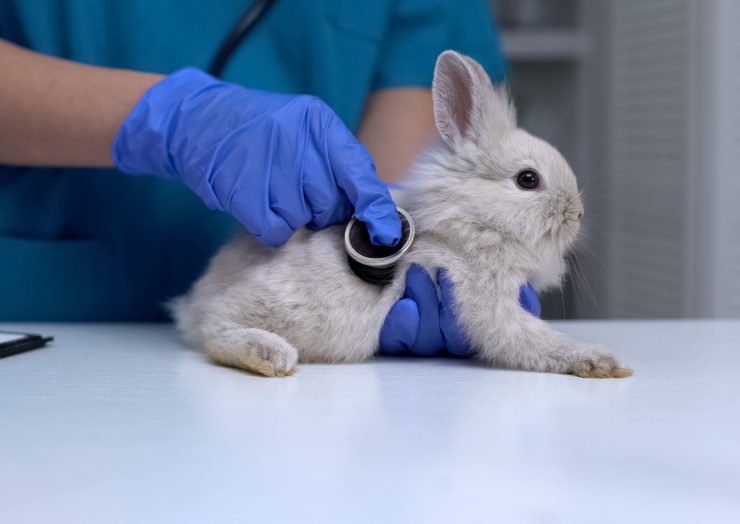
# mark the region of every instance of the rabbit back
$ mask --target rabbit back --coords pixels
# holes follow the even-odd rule
[[[377,349],[379,335],[386,313],[403,292],[403,282],[398,281],[383,287],[366,283],[358,278],[349,268],[342,238],[343,226],[334,226],[318,232],[300,231],[281,249],[265,248],[247,234],[237,236],[222,248],[211,262],[206,272],[188,294],[173,301],[170,307],[179,329],[188,343],[198,346],[206,345],[209,333],[231,325],[260,329],[279,335],[298,350],[300,360],[330,362],[357,361],[370,357]]]

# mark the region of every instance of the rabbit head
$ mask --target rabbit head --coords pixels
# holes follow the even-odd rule
[[[460,247],[479,249],[486,243],[516,247],[518,263],[526,266],[527,277],[539,282],[539,289],[558,283],[565,268],[563,257],[576,238],[583,210],[575,176],[567,162],[554,147],[517,127],[515,111],[505,87],[493,86],[487,74],[476,61],[453,51],[446,51],[438,57],[434,75],[433,96],[436,125],[443,143],[441,147],[431,149],[417,164],[408,205],[419,227],[449,235],[451,244],[457,239]]]

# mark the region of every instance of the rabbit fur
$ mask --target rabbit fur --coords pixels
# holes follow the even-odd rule
[[[602,348],[570,338],[523,310],[518,301],[520,286],[528,281],[540,292],[560,285],[566,269],[564,256],[575,241],[583,210],[574,172],[555,148],[517,127],[515,111],[505,87],[494,86],[478,62],[453,51],[445,51],[437,59],[433,87],[434,113],[440,140],[421,155],[401,189],[391,191],[396,203],[410,212],[416,226],[416,240],[400,264],[393,281],[384,287],[365,283],[350,270],[343,244],[343,224],[315,232],[300,230],[281,249],[265,248],[247,234],[239,235],[221,249],[189,293],[169,304],[179,329],[188,343],[203,348],[214,362],[270,376],[290,375],[298,362],[355,362],[370,358],[378,349],[379,334],[390,307],[403,296],[407,266],[416,263],[435,276],[439,268],[448,268],[460,322],[479,359],[494,366],[541,372],[569,373],[584,377],[624,377],[632,373]],[[522,190],[515,181],[522,170],[534,170],[541,178],[536,190]]]

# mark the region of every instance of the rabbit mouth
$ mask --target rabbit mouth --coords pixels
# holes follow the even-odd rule
[[[578,235],[580,228],[580,218],[575,216],[565,216],[559,226],[559,233],[569,246],[574,243]]]
[[[549,231],[550,238],[555,241],[559,248],[559,250],[566,251],[575,243],[580,229],[580,217],[583,213],[575,212],[562,213],[564,214],[558,219],[555,219],[553,224]]]
[[[559,216],[556,214],[555,223],[555,235],[557,235],[559,243],[568,249],[574,244],[578,236],[584,211],[578,195],[573,196],[569,196],[560,210]]]

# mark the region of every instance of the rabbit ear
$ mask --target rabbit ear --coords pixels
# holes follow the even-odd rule
[[[438,131],[446,143],[452,147],[461,140],[466,139],[476,142],[483,132],[497,131],[501,133],[516,127],[515,113],[506,89],[502,87],[494,88],[486,72],[478,62],[457,52],[448,50],[442,53],[437,59],[432,90],[433,96],[435,120]]]

